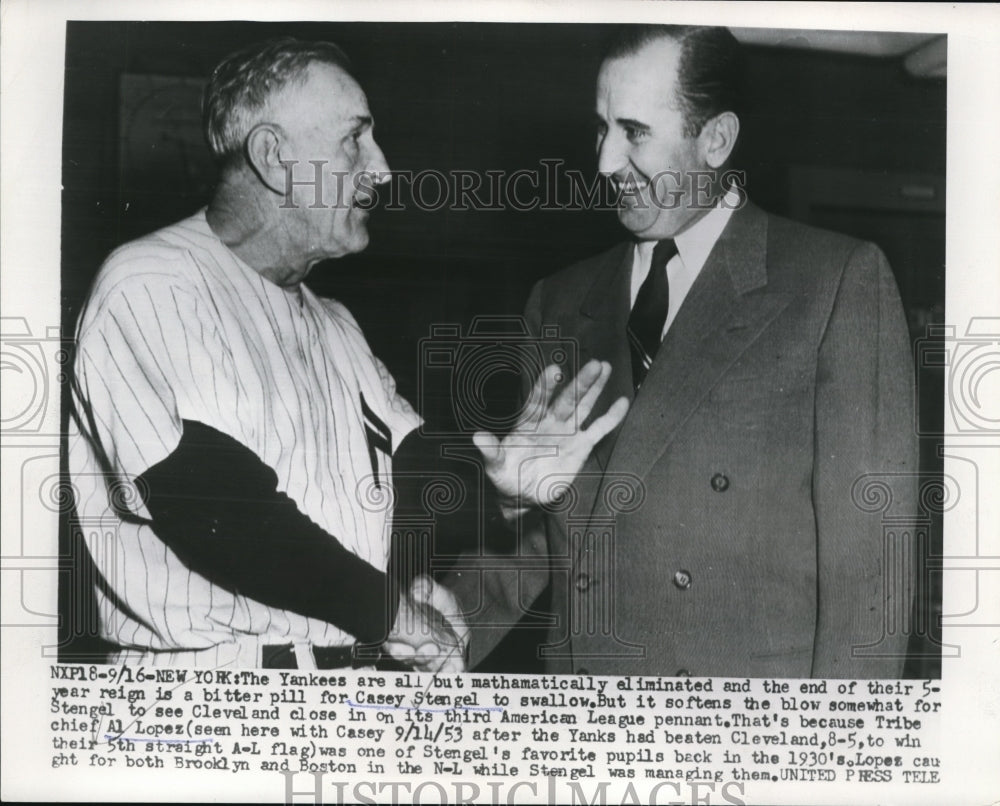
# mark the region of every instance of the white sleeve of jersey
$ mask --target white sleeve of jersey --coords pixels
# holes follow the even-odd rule
[[[81,320],[76,360],[77,404],[83,429],[96,441],[111,471],[130,481],[170,454],[177,447],[182,431],[181,419],[195,419],[217,428],[223,420],[231,433],[237,380],[229,354],[203,302],[168,273],[138,272],[127,274],[96,298]]]

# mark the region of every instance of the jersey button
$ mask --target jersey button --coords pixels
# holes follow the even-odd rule
[[[692,583],[692,576],[687,570],[679,569],[673,576],[673,583],[679,590],[686,590],[690,588]]]
[[[580,592],[585,592],[592,586],[590,585],[597,583],[587,573],[581,573],[576,577],[575,584],[576,589]]]
[[[676,671],[675,676],[684,677],[689,677],[690,673],[687,669],[681,668]]]
[[[713,490],[719,493],[725,492],[729,487],[730,483],[728,477],[721,473],[716,473],[711,479],[710,483]]]

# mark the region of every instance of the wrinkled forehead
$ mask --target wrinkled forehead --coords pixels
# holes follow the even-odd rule
[[[599,112],[606,107],[616,116],[635,117],[640,110],[677,109],[676,97],[677,79],[681,53],[681,46],[672,40],[662,39],[648,44],[635,53],[605,60],[601,66],[597,82],[596,101]]]
[[[290,82],[271,98],[268,109],[276,121],[287,126],[322,127],[342,128],[353,124],[360,118],[371,117],[366,96],[358,83],[343,70],[335,65],[315,61],[307,69],[303,77]]]

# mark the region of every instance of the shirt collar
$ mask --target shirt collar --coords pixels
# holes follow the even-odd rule
[[[676,236],[674,240],[680,257],[687,273],[696,276],[704,265],[715,244],[726,226],[733,212],[739,205],[740,198],[738,192],[731,187],[714,207],[686,230]],[[656,241],[638,241],[636,245],[636,259],[644,267],[648,267]]]
[[[689,271],[696,273],[700,271],[729,220],[739,201],[739,195],[731,187],[713,209],[699,219],[691,226],[675,237],[675,243],[682,260]]]

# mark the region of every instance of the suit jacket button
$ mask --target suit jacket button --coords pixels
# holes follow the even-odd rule
[[[595,581],[586,573],[580,573],[576,578],[575,585],[576,589],[581,592],[586,592]]]
[[[692,581],[692,575],[687,571],[682,569],[677,571],[676,571],[673,577],[673,582],[676,587],[682,590],[686,590],[691,587]]]
[[[728,477],[722,473],[717,473],[712,477],[710,482],[713,490],[720,493],[725,492],[728,488],[730,483]]]
[[[681,668],[676,671],[675,676],[681,676],[686,677],[690,676],[690,672],[685,668]]]

